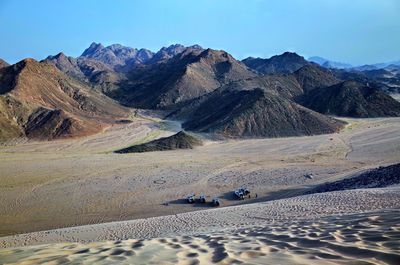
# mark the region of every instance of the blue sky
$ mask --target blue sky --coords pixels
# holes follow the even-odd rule
[[[30,57],[41,59],[61,51],[71,56],[78,56],[94,41],[106,45],[117,43],[132,47],[140,48],[144,47],[155,51],[174,42],[186,45],[198,44],[215,49],[224,49],[240,59],[250,56],[268,57],[287,51],[294,51],[306,57],[316,55],[339,61],[360,64],[400,60],[400,0],[205,0],[145,0],[141,1],[115,0],[44,0],[40,1],[28,0],[0,0],[0,57],[11,63]]]

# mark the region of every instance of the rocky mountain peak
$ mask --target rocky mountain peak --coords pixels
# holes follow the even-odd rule
[[[94,59],[103,63],[112,68],[116,71],[124,71],[128,70],[138,64],[142,64],[148,61],[154,55],[151,51],[143,49],[139,51],[138,49],[134,48],[127,47],[120,44],[113,44],[106,47],[100,44],[92,43],[90,47],[85,50],[82,54],[80,58],[85,58]]]
[[[64,60],[68,60],[68,56],[67,56],[62,52],[61,52],[57,54],[53,56],[54,55],[50,55],[44,60],[58,60],[56,61]]]
[[[187,48],[196,49],[203,49],[202,46],[201,46],[197,44],[190,46]]]
[[[162,47],[160,51],[164,51],[172,53],[177,53],[175,52],[183,51],[186,47],[180,44],[173,44],[167,47]]]
[[[246,66],[263,74],[272,74],[283,73],[285,74],[292,73],[297,70],[306,65],[312,64],[306,60],[301,56],[296,53],[292,52],[285,52],[280,55],[275,55],[268,59],[256,58],[250,58],[252,57],[247,58],[242,61]]]
[[[104,49],[104,46],[100,43],[91,42],[93,43],[86,49],[85,50],[82,54],[81,56],[89,56],[97,51],[102,50],[100,49]]]

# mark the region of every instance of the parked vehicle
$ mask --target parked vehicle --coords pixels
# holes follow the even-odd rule
[[[235,196],[240,199],[242,200],[243,199],[247,196],[250,197],[250,190],[246,188],[242,187],[234,191]]]
[[[194,194],[192,195],[187,196],[186,201],[189,203],[194,203],[195,201],[195,195]]]
[[[201,203],[206,203],[206,197],[203,193],[201,196],[200,194],[199,201]]]
[[[216,207],[220,206],[221,202],[220,202],[219,198],[213,198],[212,203],[212,205]]]
[[[235,196],[240,199],[244,199],[244,195],[242,190],[240,189],[238,189],[234,191]]]
[[[250,190],[246,188],[242,188],[242,190],[245,196],[250,195]]]

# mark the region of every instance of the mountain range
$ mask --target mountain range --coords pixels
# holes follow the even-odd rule
[[[290,52],[286,52],[281,55],[277,55],[267,59],[259,58],[248,57],[242,61],[245,65],[252,69],[253,69],[262,74],[278,74],[291,73],[297,70],[306,65],[311,63],[303,58],[305,57],[300,56],[295,53]]]
[[[348,63],[338,62],[327,59],[322,57],[317,56],[313,56],[308,58],[308,61],[316,63],[325,68],[344,69],[349,69],[357,71],[375,70],[389,68],[394,68],[398,69],[400,66],[400,60],[383,63],[368,64],[362,65],[354,66]]]
[[[246,58],[241,62],[225,51],[209,49],[196,45],[186,47],[178,44],[163,48],[156,52],[145,49],[137,49],[115,44],[106,47],[99,43],[92,43],[79,57],[74,58],[61,53],[47,58],[39,62],[32,59],[26,59],[13,65],[0,60],[0,141],[21,137],[44,140],[88,135],[99,131],[128,116],[131,108],[155,109],[164,111],[167,118],[181,120],[184,130],[215,134],[225,137],[273,137],[311,135],[336,132],[344,126],[343,122],[330,116],[361,117],[375,117],[400,116],[400,103],[388,95],[399,92],[400,70],[394,66],[389,69],[359,71],[352,68],[327,66],[327,60],[322,65],[318,58],[310,61],[294,53],[288,52],[268,58]]]
[[[344,69],[348,69],[353,67],[351,64],[339,62],[332,61],[328,59],[321,57],[318,56],[308,57],[308,61],[316,63],[326,68],[331,68]]]

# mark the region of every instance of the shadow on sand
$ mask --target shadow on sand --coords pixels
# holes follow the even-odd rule
[[[206,199],[208,200],[204,203],[202,203],[197,200],[193,203],[189,203],[185,200],[187,199],[181,198],[183,199],[178,199],[169,201],[161,204],[162,205],[168,206],[169,205],[186,205],[190,207],[194,207],[205,208],[213,207],[212,202],[211,204],[211,199]]]

